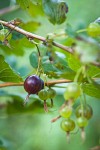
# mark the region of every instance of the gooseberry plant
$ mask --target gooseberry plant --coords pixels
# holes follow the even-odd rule
[[[0,20],[0,51],[2,51],[2,55],[0,55],[0,81],[1,79],[0,87],[15,86],[24,86],[24,88],[27,93],[26,99],[24,101],[24,105],[26,105],[30,99],[29,95],[37,95],[38,99],[44,101],[44,108],[45,112],[49,112],[49,106],[53,108],[53,100],[58,93],[54,88],[56,84],[68,83],[65,88],[63,95],[65,101],[59,109],[57,117],[51,120],[51,122],[54,122],[60,118],[62,118],[61,127],[66,133],[69,141],[69,135],[77,126],[81,129],[82,133],[81,135],[83,139],[85,138],[84,129],[88,124],[89,119],[93,116],[93,110],[91,106],[87,103],[86,94],[93,97],[100,99],[100,91],[99,93],[100,85],[100,24],[100,20],[99,18],[90,23],[85,29],[78,29],[74,32],[71,27],[67,21],[67,15],[70,9],[70,8],[66,2],[62,0],[44,0],[35,2],[31,0],[26,0],[25,2],[22,0],[16,0],[16,3],[23,9],[31,15],[36,17],[39,15],[49,20],[51,24],[60,26],[63,23],[65,23],[64,29],[62,29],[62,32],[48,34],[45,38],[39,35],[33,33],[33,31],[39,28],[39,23],[33,21],[25,22],[19,18],[12,20],[6,21]],[[13,70],[9,64],[5,61],[5,57],[8,53],[19,56],[24,55],[24,48],[29,48],[33,50],[29,57],[30,64],[34,69],[27,73],[26,77],[21,76],[21,75]],[[80,99],[80,104],[75,110],[76,122],[73,118],[73,107],[77,100]],[[62,38],[60,42],[56,42],[58,37]],[[48,102],[49,98],[52,104],[48,105]],[[35,8],[36,12],[33,12]]]

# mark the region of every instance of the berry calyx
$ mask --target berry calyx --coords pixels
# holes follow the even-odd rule
[[[71,116],[72,112],[72,107],[70,106],[65,106],[65,107],[59,110],[60,116],[65,118],[69,118]]]
[[[27,91],[29,95],[32,94],[37,94],[43,87],[44,89],[44,84],[42,83],[44,83],[42,79],[39,79],[41,78],[35,75],[31,75],[33,76],[28,76],[24,82],[24,88],[26,91],[26,93]]]
[[[83,106],[79,105],[76,109],[75,114],[77,118],[82,117],[82,116],[86,118],[86,119],[90,119],[92,117],[93,113],[92,107],[89,105]]]
[[[67,87],[67,88],[64,93],[64,96],[65,100],[70,100],[70,99],[74,100],[78,98],[81,94],[81,89],[79,84],[75,82],[74,83],[70,83]]]

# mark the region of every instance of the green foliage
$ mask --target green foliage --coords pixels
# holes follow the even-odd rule
[[[29,6],[30,0],[16,0],[19,5],[24,9],[28,8]]]
[[[87,95],[100,99],[100,89],[95,86],[92,84],[84,84],[83,86],[83,90]]]
[[[70,68],[76,72],[78,71],[78,70],[81,66],[81,64],[78,58],[77,58],[72,55],[70,55],[68,59],[68,63]]]
[[[37,68],[38,66],[38,54],[36,52],[32,52],[30,56],[30,64],[31,64],[33,68]]]
[[[35,17],[35,16],[39,15],[43,15],[42,7],[41,4],[35,1],[31,0],[16,0],[18,4],[19,4],[21,8],[26,10],[30,15]]]
[[[0,56],[0,80],[6,82],[18,82],[22,81],[22,79],[16,72],[15,74],[15,70],[14,72],[11,67],[6,63],[3,56],[1,54]]]
[[[14,7],[17,9],[4,15],[0,14],[1,18],[8,21],[18,18],[23,21],[17,26],[27,31],[47,38],[45,42],[33,39],[33,43],[25,36],[13,30],[11,34],[7,37],[7,33],[10,31],[8,27],[5,28],[1,23],[0,28],[0,76],[0,81],[3,82],[19,82],[23,81],[18,72],[25,78],[29,75],[33,74],[40,75],[44,82],[51,82],[55,81],[60,84],[52,85],[54,90],[56,90],[56,97],[54,99],[54,107],[50,109],[50,99],[55,96],[54,92],[50,95],[48,91],[41,97],[44,101],[47,97],[48,99],[47,102],[49,113],[44,115],[43,105],[43,101],[40,101],[39,96],[31,94],[25,107],[22,103],[25,101],[26,93],[23,87],[12,87],[0,88],[0,150],[12,150],[16,149],[23,150],[32,149],[49,150],[53,149],[57,150],[62,148],[73,149],[77,150],[92,149],[93,145],[98,145],[99,129],[99,101],[95,101],[100,98],[100,67],[93,64],[100,63],[100,29],[99,20],[94,22],[99,15],[99,9],[97,8],[100,4],[98,0],[71,1],[69,0],[16,0],[17,4],[19,4],[20,8]],[[50,121],[52,117],[58,116],[59,112],[54,110],[61,108],[60,116],[67,118],[72,117],[75,124],[77,118],[73,117],[73,108],[81,101],[81,106],[83,106],[82,104],[90,103],[94,114],[89,125],[89,128],[86,128],[87,134],[86,140],[83,145],[75,143],[81,143],[77,134],[71,136],[71,144],[66,144],[66,139],[62,132],[59,132],[59,121],[52,125],[52,131]],[[68,83],[61,84],[58,82],[64,79],[69,79],[81,86],[82,92],[81,96],[75,101],[64,101],[63,95],[64,91],[68,89]],[[53,41],[73,49],[74,53],[70,54],[62,49],[52,45]],[[85,126],[87,121],[83,118],[78,120],[79,127]],[[69,130],[64,121],[61,126],[63,130],[68,131],[73,129],[75,125],[71,126]],[[37,50],[36,52],[35,42],[37,42],[41,56],[40,58]],[[8,0],[9,4],[11,8],[15,5],[12,0]],[[73,95],[72,90],[67,96],[71,99]],[[44,134],[47,142],[46,145],[42,139]],[[12,66],[12,56],[16,63]],[[7,2],[3,1],[0,3],[0,7],[3,8],[1,5]],[[66,20],[68,8],[69,7],[68,19]],[[80,7],[84,10],[79,12]],[[86,102],[83,94],[86,95]],[[77,32],[83,30],[86,32]],[[46,107],[46,103],[44,103],[44,108]],[[94,6],[95,5],[95,10],[93,13]],[[4,43],[7,39],[8,43]],[[45,84],[45,89],[48,89]],[[69,5],[67,7],[66,1]],[[46,17],[48,17],[49,23]],[[66,104],[66,107],[62,107]],[[82,115],[86,116],[82,112]],[[48,133],[50,128],[50,134]],[[78,95],[80,95],[80,90]],[[48,97],[48,93],[50,97]]]
[[[43,8],[45,13],[48,17],[49,21],[54,24],[61,24],[65,21],[66,17],[66,13],[68,12],[68,8],[67,3],[61,0],[53,0],[47,1],[49,0],[43,0]]]
[[[12,36],[12,34],[9,34],[9,30],[7,29],[3,29],[1,30],[0,31],[0,41],[4,42],[5,39],[10,40]],[[6,37],[7,35],[7,39]]]
[[[27,31],[32,32],[36,30],[40,25],[40,23],[33,21],[29,21],[31,22],[23,23],[21,24],[21,28]]]

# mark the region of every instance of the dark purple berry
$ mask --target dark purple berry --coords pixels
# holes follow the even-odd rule
[[[24,84],[24,88],[26,91],[26,93],[27,91],[29,95],[32,94],[37,94],[40,90],[44,88],[44,84],[43,80],[41,80],[38,76],[34,75],[30,76],[28,76],[25,81]]]
[[[40,90],[44,89],[44,82],[41,78],[41,89]]]

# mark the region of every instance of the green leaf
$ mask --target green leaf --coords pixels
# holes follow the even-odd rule
[[[82,65],[79,60],[80,59],[76,58],[72,55],[70,55],[68,59],[68,63],[70,68],[74,71],[76,72],[80,69]],[[91,65],[89,65],[88,68],[88,72],[87,72],[90,78],[91,77],[100,77],[100,69],[98,67]]]
[[[99,68],[95,66],[91,65],[90,67],[89,65],[88,73],[90,77],[98,77],[99,79],[100,75],[100,68]]]
[[[32,21],[25,23],[21,24],[21,28],[27,31],[32,32],[36,30],[40,25],[40,23],[33,21]]]
[[[6,63],[3,56],[1,54],[0,57],[0,80],[6,82],[21,82],[22,80],[22,78],[16,73],[15,73],[9,65],[9,64]]]
[[[33,17],[36,17],[38,15],[44,15],[43,8],[42,10],[42,5],[38,4],[38,5],[33,4],[35,3],[30,2],[29,7],[27,10],[29,14]]]
[[[48,0],[50,1],[46,0],[43,0],[43,8],[45,13],[48,17],[50,22],[54,24],[62,24],[66,19],[66,14],[68,11],[68,7],[66,3],[67,2],[65,2],[61,0]]]
[[[100,99],[100,89],[95,86],[92,84],[84,84],[83,86],[83,90],[87,95],[98,98]]]
[[[42,103],[38,100],[34,99],[36,98],[32,99],[33,100],[33,104],[31,101],[31,105],[30,103],[28,107],[23,107],[23,102],[24,102],[22,98],[17,96],[13,96],[12,99],[13,97],[13,102],[9,102],[7,106],[7,114],[11,114],[22,113],[30,113],[28,112],[36,113],[36,112],[40,113],[44,111],[43,108],[43,107]]]
[[[30,0],[16,0],[18,4],[19,4],[21,8],[27,10],[27,11],[30,15],[35,17],[35,16],[39,15],[43,15],[44,13],[43,12],[41,3],[36,1]]]
[[[16,0],[18,4],[19,4],[21,8],[26,9],[29,7],[30,1],[31,0]]]
[[[72,55],[70,55],[68,59],[68,63],[70,68],[76,72],[78,71],[81,66],[81,64],[79,60]]]
[[[46,61],[46,62],[42,64],[43,69],[45,73],[49,72],[50,71],[55,72],[59,71],[53,64],[48,61]]]
[[[29,60],[30,58],[30,64],[31,64],[33,68],[37,68],[38,66],[38,56],[37,52],[32,52],[30,55]]]
[[[68,70],[67,71],[61,74],[60,77],[65,78],[63,79],[67,79],[74,80],[74,78],[76,74],[74,71]]]
[[[34,46],[31,42],[27,41],[29,40],[25,38],[25,37],[20,39],[15,40],[11,40],[10,43],[11,49],[8,47],[4,45],[0,45],[1,51],[2,49],[5,53],[9,54],[13,54],[21,56],[25,53],[24,52],[25,48],[29,48],[27,49],[35,47]]]
[[[1,29],[0,32],[0,41],[4,42],[4,41],[6,38],[9,42],[10,38],[11,40],[12,34],[9,34],[9,30],[7,29]]]

